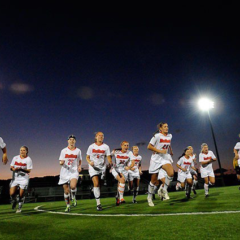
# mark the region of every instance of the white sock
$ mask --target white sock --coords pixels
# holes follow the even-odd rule
[[[151,198],[152,200],[152,194],[153,196],[154,192],[155,185],[150,182],[148,186],[148,198]]]
[[[123,199],[124,192],[125,188],[125,184],[123,183],[119,183],[118,190],[120,198],[120,200]]]
[[[70,204],[70,194],[65,194],[64,192],[64,197],[66,205],[69,206]]]
[[[208,184],[204,184],[205,194],[208,194],[208,190],[209,186]]]
[[[71,189],[71,191],[72,199],[75,200],[76,198],[77,188],[73,189]]]
[[[167,190],[170,185],[170,184],[173,179],[173,177],[171,177],[167,176],[165,179],[165,183],[163,189],[166,190]]]
[[[102,204],[100,202],[100,187],[94,187],[93,189],[95,198],[96,200],[97,205],[98,205]]]
[[[136,200],[136,196],[138,195],[139,187],[137,187],[134,189],[133,196],[133,200]]]

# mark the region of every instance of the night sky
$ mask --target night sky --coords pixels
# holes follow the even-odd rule
[[[190,9],[184,8],[154,10],[131,11],[127,12],[92,11],[85,9],[72,8],[62,10],[39,8],[17,9],[1,8],[0,21],[0,135],[7,144],[9,162],[7,166],[0,165],[0,179],[11,178],[9,164],[14,156],[18,155],[20,146],[25,145],[29,146],[29,155],[33,161],[33,170],[30,177],[52,175],[58,175],[60,171],[58,160],[61,149],[67,146],[67,136],[74,133],[77,138],[77,146],[82,150],[83,166],[87,167],[85,158],[87,149],[94,139],[94,132],[101,131],[105,134],[105,142],[111,149],[118,148],[121,141],[126,140],[130,142],[130,146],[140,143],[146,143],[140,147],[140,153],[143,157],[143,168],[148,169],[151,153],[146,148],[158,123],[162,121],[169,123],[169,131],[173,136],[172,145],[175,165],[185,146],[192,145],[198,155],[201,143],[207,142],[211,150],[216,154],[207,115],[198,110],[197,103],[200,96],[210,97],[215,103],[215,108],[210,111],[223,168],[232,168],[233,148],[239,139],[240,127],[240,97],[239,93],[240,81],[240,63],[239,14],[235,13],[236,6],[230,4],[208,8],[203,7]],[[213,167],[218,168],[217,162]]]

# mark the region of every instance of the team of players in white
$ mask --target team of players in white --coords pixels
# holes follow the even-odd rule
[[[88,147],[86,159],[89,165],[89,174],[92,179],[94,187],[93,190],[97,205],[97,210],[101,212],[102,208],[100,201],[100,182],[106,171],[106,167],[105,158],[107,158],[111,173],[118,182],[116,201],[116,206],[125,203],[124,197],[125,183],[129,180],[129,186],[133,193],[133,203],[136,203],[136,197],[138,193],[141,172],[141,162],[142,158],[139,154],[139,147],[133,146],[131,151],[129,151],[129,144],[126,140],[121,143],[121,149],[116,149],[111,152],[109,146],[103,143],[104,135],[102,132],[97,132],[95,136],[95,142]],[[158,194],[161,200],[168,200],[169,197],[167,189],[172,180],[174,175],[171,143],[172,135],[168,133],[168,123],[160,123],[157,131],[149,142],[148,148],[152,153],[149,169],[149,174],[151,174],[151,180],[148,187],[148,196],[147,198],[149,206],[154,207],[152,197],[159,185],[159,179],[162,183],[158,190]],[[76,138],[73,134],[68,137],[68,146],[62,150],[59,159],[61,167],[59,185],[63,185],[64,193],[64,198],[67,206],[65,211],[70,212],[70,195],[72,198],[72,205],[77,206],[76,195],[78,178],[81,171],[82,155],[80,149],[76,148]],[[13,177],[10,186],[10,195],[12,199],[12,209],[16,207],[17,201],[19,204],[17,212],[20,212],[24,201],[24,192],[28,185],[29,181],[29,174],[32,168],[32,161],[28,154],[28,149],[25,145],[20,148],[20,155],[14,157],[11,163],[10,168],[13,173]],[[192,177],[193,175],[195,183],[197,179],[196,167],[195,169],[196,156],[193,152],[193,147],[187,147],[177,162],[178,172],[178,180],[182,189],[187,182],[186,194],[189,199],[192,184],[193,186]],[[212,151],[208,150],[208,146],[205,143],[200,146],[202,150],[199,156],[200,170],[201,176],[204,180],[205,197],[208,197],[209,184],[214,185],[215,178],[212,166],[212,162],[216,161],[216,158]],[[3,151],[3,163],[7,164],[7,158],[6,145],[0,137],[0,146]],[[234,149],[235,156],[238,160],[238,164],[240,167],[240,143],[237,143]],[[20,190],[19,195],[19,199],[15,198],[18,186]],[[112,163],[112,158],[115,158],[115,164]]]

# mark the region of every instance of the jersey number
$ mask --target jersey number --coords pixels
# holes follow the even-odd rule
[[[168,149],[169,145],[165,145],[161,148],[164,149]]]

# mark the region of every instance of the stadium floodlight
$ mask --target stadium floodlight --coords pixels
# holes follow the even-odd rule
[[[224,177],[221,165],[220,157],[218,151],[216,140],[214,132],[209,110],[214,108],[214,102],[209,99],[205,98],[201,98],[198,102],[198,106],[200,110],[205,111],[207,111],[209,119],[210,126],[214,143],[216,151],[217,158],[221,175],[222,181],[223,186],[225,186],[224,179]]]
[[[198,104],[199,108],[203,111],[210,111],[208,110],[214,108],[214,102],[206,98],[201,98],[198,102]]]

